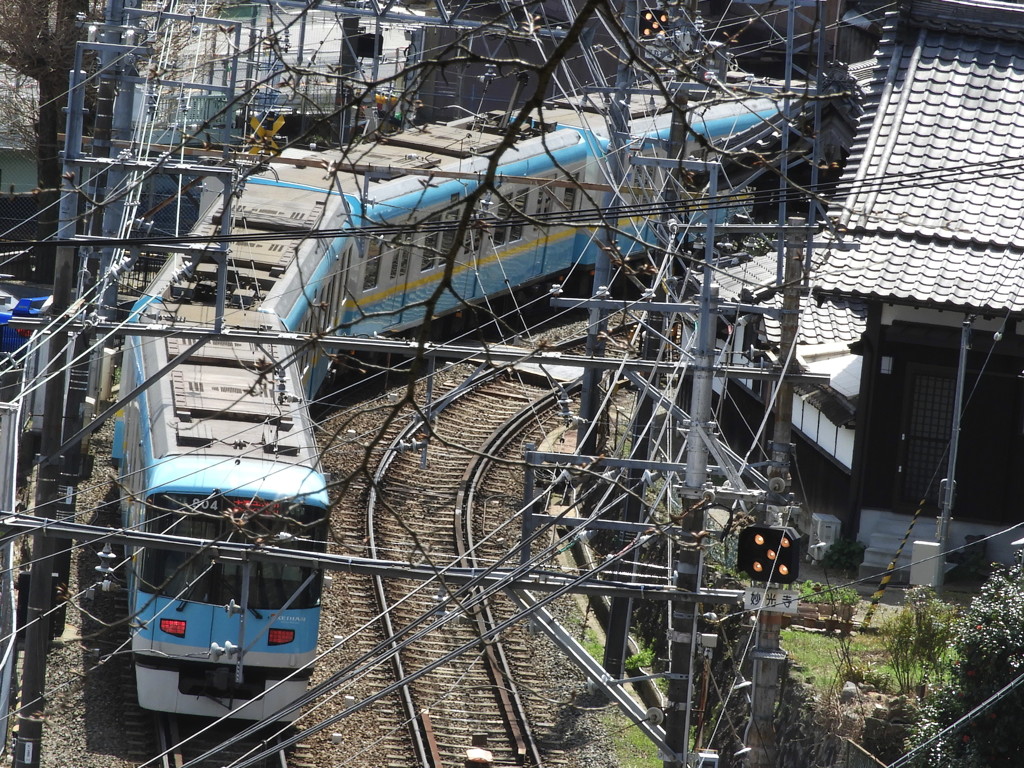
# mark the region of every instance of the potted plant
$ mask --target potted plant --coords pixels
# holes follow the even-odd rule
[[[825,596],[825,587],[821,584],[808,579],[799,585],[799,594],[798,613],[804,626],[810,628],[817,628],[819,615]]]
[[[838,539],[826,551],[822,560],[822,566],[828,571],[837,571],[847,576],[853,576],[863,560],[866,545],[858,541],[850,539]]]
[[[836,614],[843,622],[852,622],[855,609],[860,599],[859,593],[853,587],[841,587],[833,591],[833,599],[836,606]]]

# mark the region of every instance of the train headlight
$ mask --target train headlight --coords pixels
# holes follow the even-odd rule
[[[295,636],[295,631],[290,629],[271,628],[268,633],[268,644],[272,646],[277,645],[281,645],[289,643],[293,641]]]
[[[160,619],[159,626],[163,632],[179,637],[184,637],[186,633],[186,628],[187,622],[182,620],[166,619]]]

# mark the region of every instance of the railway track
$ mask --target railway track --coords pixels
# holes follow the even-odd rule
[[[123,591],[97,592],[68,615],[82,638],[55,646],[49,658],[48,685],[53,687],[44,736],[44,766],[74,765],[78,768],[129,768],[133,765],[157,766],[160,740],[152,715],[134,703],[134,672],[126,648],[127,628]],[[312,704],[294,725],[300,729],[349,711],[336,726],[308,735],[287,754],[289,768],[342,768],[347,767],[408,768],[421,765],[410,738],[407,710],[398,692],[377,698],[371,706],[357,710],[351,704],[374,697],[396,683],[390,664],[361,665],[359,673],[347,677],[334,696]],[[592,767],[604,765],[609,753],[598,714],[571,708],[575,702],[588,703],[585,683],[544,640],[518,625],[503,631],[501,649],[519,686],[520,701],[532,720],[532,733],[547,766]],[[404,414],[384,429],[382,415],[392,410],[396,398],[384,392],[380,398],[335,412],[328,428],[341,435],[323,451],[325,462],[335,478],[353,478],[341,486],[332,519],[332,551],[366,555],[369,547],[365,516],[367,488],[372,484],[372,471],[408,419]],[[371,648],[387,647],[388,639],[380,625],[371,579],[353,574],[336,574],[333,586],[325,589],[321,644],[326,656],[316,664],[314,685],[348,667]],[[472,480],[472,499],[461,504],[474,528],[469,533],[478,565],[496,560],[517,544],[519,530],[498,530],[521,505],[522,468],[493,462],[480,478]],[[97,461],[92,483],[81,490],[81,507],[98,511],[95,522],[117,528],[116,487],[104,463]],[[95,547],[85,547],[76,558],[70,594],[97,582]],[[542,429],[500,448],[476,447],[478,453],[499,454],[521,464],[523,439],[537,441]],[[435,373],[435,398],[463,380],[470,370],[466,367]],[[455,502],[442,501],[435,483],[428,483],[423,496],[443,508],[452,524]],[[219,767],[239,762],[215,744],[205,744]],[[476,718],[462,730],[467,743],[458,745],[460,762],[473,734],[484,733]],[[466,454],[451,471],[461,489],[470,460]],[[512,614],[500,598],[489,606],[496,621]],[[109,454],[109,430],[101,430],[96,444],[101,455]],[[441,456],[425,470],[433,477],[442,464]],[[438,706],[427,712],[433,725],[441,717]],[[558,338],[544,340],[548,349],[564,346]],[[179,760],[194,760],[197,750],[177,754]],[[449,546],[445,556],[454,560],[457,551]],[[466,684],[460,689],[469,696],[476,695]],[[423,386],[416,401],[423,404]],[[471,449],[468,439],[456,441]]]
[[[485,741],[496,765],[574,765],[560,754],[567,737],[583,752],[594,727],[577,711],[566,712],[565,703],[585,694],[585,686],[548,645],[538,665],[537,647],[548,642],[518,627],[506,627],[502,637],[517,636],[513,648],[479,641],[492,621],[483,613],[482,626],[472,611],[461,617],[438,600],[438,586],[410,594],[423,584],[387,579],[385,584],[357,574],[339,574],[325,591],[320,645],[326,656],[316,663],[313,686],[327,685],[294,724],[300,730],[310,725],[314,732],[300,734],[316,768],[371,765],[387,768],[463,766],[469,746]],[[501,505],[503,520],[518,512],[522,493],[522,442],[538,442],[563,420],[564,390],[523,382],[514,371],[478,387],[461,387],[468,366],[434,376],[430,427],[415,423],[413,411],[426,409],[424,387],[418,388],[417,407],[395,414],[400,398],[387,393],[338,415],[325,430],[324,460],[335,481],[336,504],[332,514],[332,551],[397,561],[459,564],[476,537],[472,499],[481,499],[494,528],[494,492],[459,497],[468,484],[500,476],[507,500]],[[486,542],[498,549],[481,562],[493,562],[518,541],[519,523]],[[515,467],[496,464],[489,473],[469,469],[504,444]],[[526,681],[528,696],[516,696],[512,681]],[[456,535],[456,505],[462,510],[463,532]],[[444,658],[455,648],[471,649],[450,661]],[[540,737],[527,720],[532,716],[540,725]],[[513,609],[506,603],[498,615],[511,616]],[[425,630],[413,643],[406,633]],[[484,707],[475,696],[495,699]],[[454,397],[450,390],[465,390],[463,397]],[[420,678],[407,686],[397,681]]]
[[[392,671],[398,680],[411,679],[401,690],[403,710],[419,764],[427,766],[463,766],[471,746],[490,752],[493,766],[546,764],[515,683],[517,676],[500,641],[483,640],[495,622],[490,608],[470,593],[451,594],[446,588],[393,578],[376,581],[375,590],[385,634],[393,640]],[[384,559],[434,563],[441,572],[447,565],[483,565],[473,547],[473,488],[486,474],[492,452],[527,430],[536,438],[557,423],[557,397],[548,386],[533,385],[518,377],[499,376],[446,398],[431,411],[431,424],[415,424],[393,442],[394,448],[378,470],[370,507],[370,555]],[[493,562],[507,553],[492,552],[486,559]],[[506,536],[505,541],[519,534],[517,529]],[[522,488],[521,481],[508,488]]]
[[[157,759],[161,768],[178,768],[191,763],[197,768],[219,768],[233,764],[253,752],[265,750],[280,738],[272,725],[265,736],[257,736],[222,747],[222,743],[228,740],[237,729],[237,724],[219,723],[212,725],[208,719],[177,716],[164,713],[154,714],[155,729],[158,739],[159,755]],[[259,768],[292,768],[296,763],[291,762],[283,747],[260,762]],[[199,759],[215,749],[216,754],[205,759]]]

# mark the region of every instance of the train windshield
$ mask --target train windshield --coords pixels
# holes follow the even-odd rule
[[[196,538],[212,542],[269,543],[292,549],[323,552],[324,546],[322,533],[325,529],[325,510],[307,505],[210,495],[206,497],[177,494],[155,494],[148,499],[146,531]],[[240,606],[243,598],[244,564],[212,561],[202,552],[181,552],[148,548],[143,553],[140,573],[143,591],[189,601],[225,605],[232,600]],[[248,607],[252,609],[309,608],[319,604],[321,578],[314,569],[279,563],[253,562],[249,564]]]

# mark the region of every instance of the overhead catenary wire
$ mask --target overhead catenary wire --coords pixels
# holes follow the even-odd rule
[[[841,199],[845,196],[896,189],[911,185],[919,189],[961,182],[968,173],[986,179],[1015,177],[1024,166],[1024,158],[1007,157],[964,164],[956,168],[926,169],[874,177],[866,176],[848,183],[821,182],[816,190],[807,186],[794,188],[785,193],[772,189],[745,194],[743,200],[734,200],[729,193],[720,194],[716,199],[653,203],[649,202],[563,212],[557,211],[508,218],[508,223],[525,223],[534,222],[550,225],[561,224],[573,226],[605,225],[607,221],[622,218],[690,213],[695,214],[726,210],[745,210],[760,201],[777,201],[782,197],[795,201],[804,199],[807,193],[828,192],[830,199]],[[289,232],[234,235],[213,234],[198,236],[189,234],[136,237],[59,240],[7,240],[3,248],[19,249],[28,248],[43,242],[67,245],[142,247],[158,245],[228,243],[233,242],[287,240],[295,239],[300,234]],[[358,227],[324,228],[305,231],[303,237],[330,238],[349,236],[382,236],[407,232],[408,225],[378,224]],[[458,221],[425,221],[415,224],[414,232],[425,234],[448,231],[459,228]],[[765,224],[767,231],[776,225]]]

